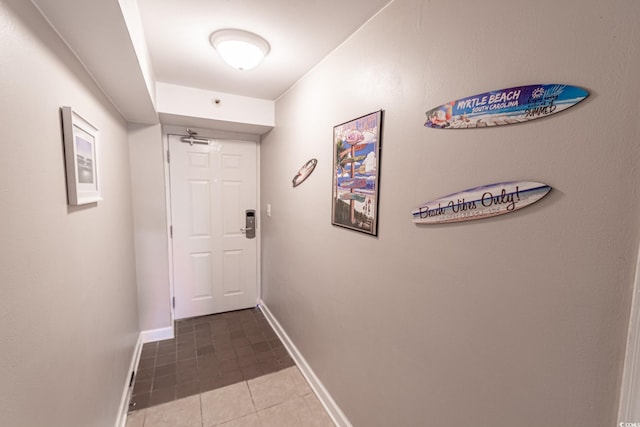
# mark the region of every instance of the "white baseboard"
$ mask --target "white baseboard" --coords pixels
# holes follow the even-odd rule
[[[287,349],[305,378],[316,395],[336,426],[341,427],[352,427],[352,425],[327,390],[313,371],[307,362],[263,301],[260,299],[259,307],[274,330]]]
[[[142,331],[141,334],[143,344],[145,343],[158,341],[170,339],[174,339],[174,326],[168,327]]]
[[[118,412],[118,416],[114,427],[125,427],[129,400],[131,391],[130,384],[132,372],[137,368],[143,344],[142,337],[142,333],[140,333],[136,344],[133,353],[124,387]]]
[[[119,408],[118,415],[116,422],[115,427],[125,427],[131,390],[130,385],[131,374],[137,369],[143,345],[144,343],[159,341],[174,338],[174,328],[173,327],[169,327],[143,331],[139,333],[137,341],[130,364],[126,381]]]

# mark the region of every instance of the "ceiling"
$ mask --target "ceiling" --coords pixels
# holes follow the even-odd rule
[[[138,6],[155,76],[158,81],[222,92],[271,100],[276,99],[389,2],[389,0],[138,0]],[[238,28],[258,34],[267,40],[271,47],[270,53],[258,67],[252,70],[242,71],[235,70],[221,60],[209,42],[209,36],[213,31],[224,28]]]
[[[224,113],[234,112],[242,115],[252,109],[256,102],[273,102],[392,0],[30,0],[62,38],[116,107],[129,122],[153,124],[161,121],[165,124],[188,125],[184,120],[203,119],[205,124],[223,129],[263,133],[274,125],[254,122],[249,118],[229,120],[222,117]],[[269,42],[271,51],[260,65],[252,70],[238,71],[223,62],[209,42],[210,33],[223,28],[239,28],[258,34]],[[225,94],[236,101],[211,111],[211,94]],[[201,105],[197,113],[179,111],[179,105],[184,103],[190,92],[198,95],[189,106]],[[166,93],[159,89],[169,87],[180,89],[181,94],[167,100]]]

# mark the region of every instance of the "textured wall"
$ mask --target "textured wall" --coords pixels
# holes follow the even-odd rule
[[[262,184],[263,298],[355,427],[416,426],[550,427],[571,426],[602,427],[615,422],[638,240],[638,164],[640,64],[638,33],[640,6],[636,1],[446,1],[396,0],[276,102],[277,126],[262,142]],[[378,109],[385,109],[378,239],[331,226],[332,126]],[[424,111],[452,99],[516,85],[555,82],[578,85],[592,91],[588,100],[564,113],[522,125],[467,131],[444,131],[423,128]],[[515,214],[480,221],[427,227],[412,225],[410,211],[423,202],[478,185],[511,180],[539,180],[555,188],[544,200]],[[314,156],[320,162],[307,182],[293,190],[290,181],[300,166]],[[266,203],[272,204],[272,217],[265,216]]]
[[[37,427],[113,427],[137,336],[138,327],[127,125],[79,63],[30,2],[21,0],[1,0],[0,5],[0,126],[2,152],[0,159],[0,327],[0,423],[4,426]],[[103,202],[83,207],[68,207],[67,202],[60,108],[64,105],[70,105],[99,128],[102,153]]]

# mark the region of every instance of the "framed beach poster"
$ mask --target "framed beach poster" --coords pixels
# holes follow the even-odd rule
[[[81,205],[102,200],[99,155],[99,132],[97,128],[70,107],[66,106],[62,108],[65,159],[67,181],[68,203],[72,205]]]
[[[338,226],[376,236],[378,227],[377,216],[379,193],[379,160],[381,140],[381,130],[383,111],[381,110],[335,126],[333,134],[333,161],[332,224]]]

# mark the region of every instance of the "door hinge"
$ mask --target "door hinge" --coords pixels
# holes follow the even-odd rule
[[[170,163],[170,152],[168,148],[166,153],[167,155],[167,163]]]
[[[171,224],[170,229],[170,238],[173,238],[173,228]]]
[[[172,305],[175,310],[175,297],[173,297],[172,300]]]

